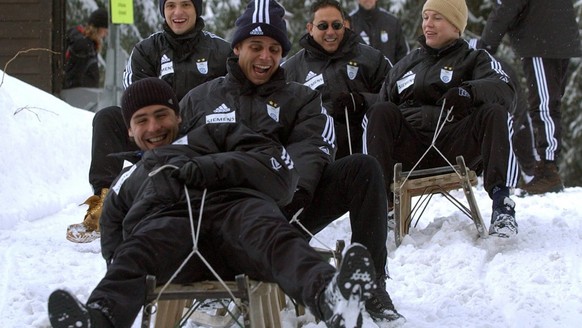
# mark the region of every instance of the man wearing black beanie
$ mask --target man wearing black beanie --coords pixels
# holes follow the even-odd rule
[[[150,77],[157,77],[170,84],[179,100],[192,88],[202,83],[226,74],[226,59],[232,54],[229,43],[223,39],[204,30],[205,23],[201,15],[204,6],[201,0],[186,1],[178,0],[159,0],[160,15],[165,19],[162,31],[156,33],[136,44],[131,54],[124,72],[123,81],[125,89],[136,81]],[[99,238],[100,233],[98,224],[103,200],[107,193],[111,184],[123,166],[123,159],[109,156],[109,154],[139,149],[129,137],[119,107],[113,106],[102,109],[97,112],[93,121],[92,154],[89,176],[89,180],[95,194],[87,199],[86,203],[90,205],[82,223],[70,225],[67,230],[67,240],[79,243],[92,241]]]
[[[331,327],[362,327],[360,307],[356,307],[359,317],[342,317],[350,305],[366,297],[374,287],[374,269],[370,255],[364,246],[354,243],[347,248],[338,271],[315,251],[301,233],[288,223],[277,207],[290,201],[298,179],[293,163],[284,147],[272,138],[253,131],[242,121],[222,120],[193,129],[172,143],[168,135],[177,131],[180,120],[177,111],[176,97],[167,83],[157,78],[145,78],[129,86],[122,98],[122,112],[130,134],[146,143],[138,143],[144,152],[139,162],[123,171],[113,185],[104,205],[102,220],[102,253],[107,262],[107,271],[84,305],[69,292],[59,289],[51,293],[48,303],[49,319],[53,328],[83,327],[116,328],[130,328],[146,300],[146,275],[154,275],[159,283],[173,282],[184,283],[220,278],[226,280],[244,272],[254,280],[277,282],[288,295],[311,307]],[[324,116],[317,109],[317,98],[311,97],[315,113]],[[195,233],[191,233],[195,224],[201,228]],[[277,58],[282,55],[279,47]]]

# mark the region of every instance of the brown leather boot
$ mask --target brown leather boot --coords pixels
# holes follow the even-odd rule
[[[549,192],[563,192],[564,186],[560,177],[557,166],[555,162],[547,161],[543,161],[536,164],[535,174],[532,180],[531,180],[520,188],[528,195],[534,195],[543,194]]]
[[[82,223],[74,224],[70,225],[67,229],[67,240],[77,243],[87,243],[99,238],[100,236],[99,225],[99,221],[102,211],[103,202],[109,190],[108,188],[102,188],[100,195],[94,195],[89,197],[83,204],[89,205],[89,207]]]

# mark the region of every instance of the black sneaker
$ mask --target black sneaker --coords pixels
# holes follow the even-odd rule
[[[490,235],[506,238],[512,237],[518,233],[518,225],[515,218],[515,202],[508,197],[505,197],[502,203],[494,208],[491,219],[491,223],[489,231]]]
[[[56,290],[49,296],[48,305],[48,310],[50,322],[53,328],[93,328],[91,327],[104,328],[113,327],[105,316],[97,310],[89,309],[68,292],[63,290]]]
[[[406,318],[397,312],[389,295],[386,289],[386,277],[380,276],[376,281],[377,288],[372,291],[371,296],[365,303],[365,307],[371,318],[376,322],[390,322],[390,327],[398,327],[406,322]]]
[[[361,327],[363,322],[364,302],[370,297],[372,292],[375,288],[375,271],[371,256],[365,247],[357,243],[353,243],[347,248],[343,256],[339,270],[334,276],[332,280],[322,292],[318,301],[318,305],[323,319],[328,327]]]

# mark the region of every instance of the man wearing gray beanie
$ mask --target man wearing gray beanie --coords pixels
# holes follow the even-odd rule
[[[509,113],[513,112],[515,93],[512,82],[498,61],[486,51],[472,49],[461,37],[467,24],[468,12],[465,0],[426,0],[422,10],[422,34],[418,39],[420,46],[396,63],[385,79],[380,95],[382,101],[372,106],[366,114],[365,146],[367,153],[377,158],[384,169],[385,189],[390,193],[395,163],[402,163],[403,171],[451,165],[459,155],[463,157],[469,168],[483,174],[483,186],[492,200],[489,234],[500,238],[515,238],[518,232],[518,226],[515,216],[515,203],[510,197],[510,190],[516,185],[519,172],[516,158],[513,151],[511,136],[513,121]],[[438,150],[429,152],[433,146]]]

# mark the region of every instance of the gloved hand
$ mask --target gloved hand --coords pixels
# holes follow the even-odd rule
[[[182,167],[174,170],[171,174],[171,176],[183,182],[186,186],[191,187],[204,187],[205,185],[204,177],[196,162],[190,161],[185,163]]]
[[[349,121],[355,123],[360,123],[365,113],[366,109],[366,102],[364,96],[357,92],[350,93],[345,91],[337,94],[333,97],[332,107],[333,111],[332,117],[337,121],[345,123],[345,108],[347,107]]]
[[[298,189],[295,193],[293,199],[290,204],[286,205],[282,210],[283,213],[289,221],[293,218],[293,216],[297,214],[299,210],[303,209],[310,204],[310,198],[307,192],[303,189]]]
[[[441,98],[436,104],[441,105],[444,103],[445,109],[450,109],[452,106],[452,113],[455,119],[459,120],[469,115],[473,106],[472,104],[473,102],[472,97],[470,93],[466,88],[460,87],[455,87],[448,90]]]

